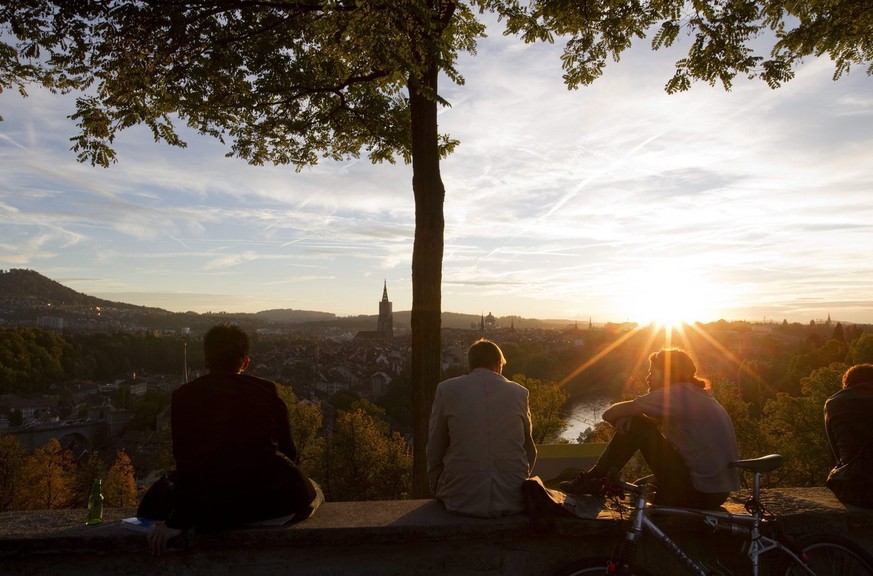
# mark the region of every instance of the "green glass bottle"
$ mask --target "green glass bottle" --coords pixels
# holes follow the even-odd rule
[[[103,507],[104,497],[102,493],[102,480],[98,478],[93,480],[92,491],[88,501],[88,513],[86,525],[94,525],[102,523],[103,519]]]

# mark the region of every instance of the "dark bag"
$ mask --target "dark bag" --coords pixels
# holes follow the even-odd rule
[[[148,490],[144,496],[137,510],[137,517],[153,520],[167,520],[170,516],[174,507],[174,486],[175,472],[171,472],[160,477]]]
[[[873,508],[873,448],[868,441],[849,462],[835,467],[830,472],[826,482],[827,486],[841,502],[867,508]]]
[[[522,485],[522,491],[526,507],[526,513],[530,518],[532,530],[536,533],[543,533],[552,530],[555,525],[556,518],[563,517],[574,517],[574,514],[563,506],[565,498],[563,493],[547,488],[537,475],[524,481]]]

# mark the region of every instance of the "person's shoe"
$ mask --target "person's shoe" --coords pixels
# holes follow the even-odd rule
[[[605,478],[593,475],[589,472],[579,472],[573,480],[561,481],[558,486],[562,491],[569,494],[598,496],[602,494],[604,490]]]

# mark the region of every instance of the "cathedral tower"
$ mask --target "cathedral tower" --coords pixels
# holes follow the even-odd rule
[[[383,293],[381,301],[379,303],[379,315],[377,328],[377,332],[384,338],[393,338],[393,323],[392,302],[388,300],[387,289],[387,280],[386,280],[383,287]]]

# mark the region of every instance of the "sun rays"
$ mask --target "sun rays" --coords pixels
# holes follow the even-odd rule
[[[663,347],[673,347],[682,349],[689,353],[700,371],[700,376],[713,380],[715,384],[739,384],[739,375],[741,371],[762,385],[766,385],[757,373],[744,363],[740,353],[741,345],[726,345],[721,338],[714,337],[711,329],[706,324],[677,321],[656,321],[645,325],[639,325],[618,335],[589,358],[585,360],[559,382],[560,386],[565,387],[593,366],[613,353],[618,353],[622,346],[631,345],[637,350],[627,371],[627,380],[624,384],[624,393],[638,393],[643,391],[638,389],[648,367],[648,358],[651,353]],[[640,342],[631,342],[637,338],[642,338]]]

